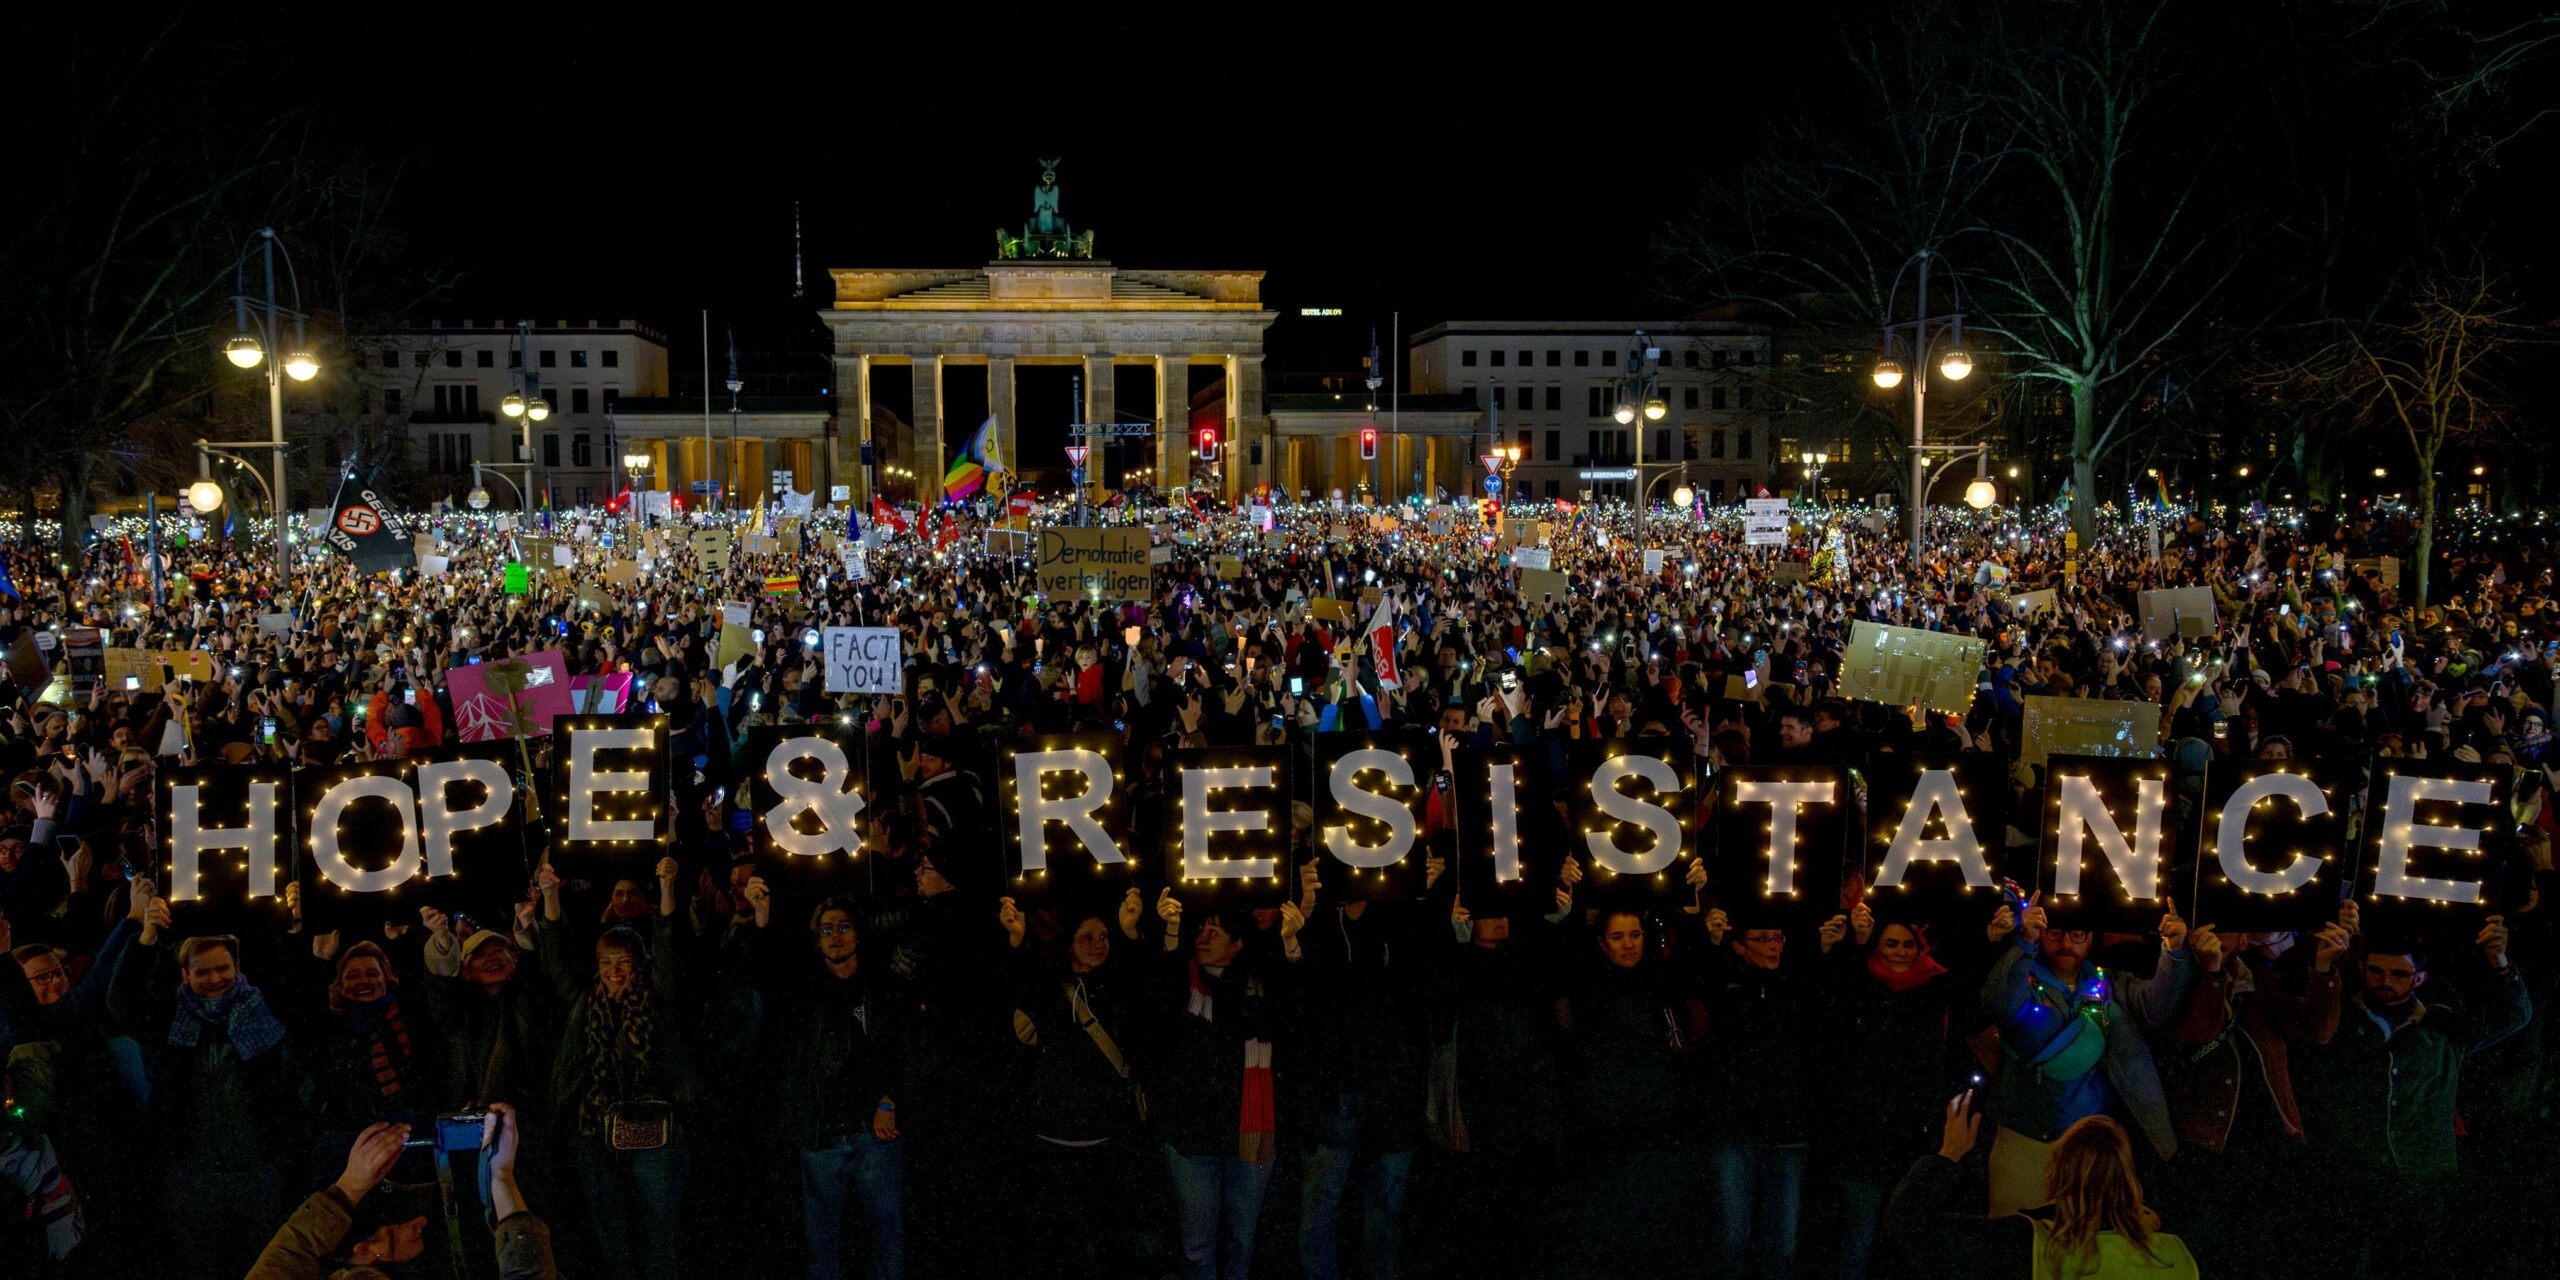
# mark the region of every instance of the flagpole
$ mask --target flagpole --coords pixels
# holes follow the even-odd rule
[[[707,308],[701,310],[702,394],[702,437],[705,449],[704,477],[708,477],[713,467],[710,384],[709,379]],[[715,487],[711,492],[716,513],[718,493]]]

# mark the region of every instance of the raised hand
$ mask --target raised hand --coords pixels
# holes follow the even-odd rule
[[[1143,899],[1140,890],[1133,886],[1127,890],[1122,899],[1118,911],[1118,923],[1124,936],[1135,937],[1144,911]]]
[[[410,1125],[379,1122],[364,1129],[351,1145],[344,1170],[334,1185],[351,1205],[357,1203],[382,1184],[399,1158],[410,1129]]]
[[[766,882],[760,877],[750,877],[743,893],[746,901],[752,911],[755,922],[759,928],[769,925],[772,902],[772,893]]]
[[[450,919],[446,914],[431,906],[423,906],[418,909],[421,922],[429,930],[432,938],[441,940],[450,938],[452,925]]]
[[[1292,943],[1306,922],[1306,915],[1295,902],[1283,902],[1281,909],[1279,931],[1284,943]]]
[[[1850,924],[1855,941],[1861,946],[1869,945],[1874,933],[1876,923],[1873,911],[1862,897],[1853,908],[1850,914]]]
[[[2352,941],[2352,932],[2341,921],[2324,926],[2313,938],[2313,969],[2324,974],[2331,972],[2337,962],[2348,950]]]
[[[1017,950],[1022,946],[1026,933],[1027,923],[1014,898],[1007,896],[999,899],[998,922],[1006,933],[1009,947]]]
[[[1970,1154],[1977,1142],[1982,1117],[1971,1110],[1973,1091],[1969,1089],[1950,1100],[1947,1106],[1938,1155],[1950,1161],[1960,1161]]]
[[[2041,890],[2037,890],[2029,899],[2027,909],[2020,923],[2020,927],[2026,940],[2030,943],[2038,942],[2048,926],[2047,911],[2040,904]]]
[[[2188,933],[2188,925],[2177,912],[2173,899],[2163,898],[2166,909],[2159,926],[2164,952],[2183,951]]]
[[[2492,915],[2475,940],[2484,953],[2493,969],[2504,970],[2507,966],[2508,929],[2503,915]]]
[[[1426,891],[1435,886],[1437,881],[1446,870],[1446,860],[1438,854],[1427,854],[1426,859]]]
[[[2226,947],[2215,926],[2210,923],[2195,927],[2187,936],[2189,946],[2200,965],[2206,972],[2218,972],[2222,969],[2226,956]]]
[[[1730,929],[1730,921],[1726,912],[1720,907],[1708,910],[1705,917],[1704,926],[1710,945],[1721,945]]]
[[[1849,921],[1846,914],[1837,914],[1821,923],[1818,932],[1819,949],[1826,954],[1833,950],[1849,933]]]

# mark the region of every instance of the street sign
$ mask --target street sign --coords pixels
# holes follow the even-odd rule
[[[708,495],[717,493],[720,488],[719,482],[707,480],[696,480],[691,483],[691,492],[697,495]]]
[[[1489,493],[1498,494],[1503,490],[1503,479],[1497,475],[1488,475],[1485,480],[1485,487]]]

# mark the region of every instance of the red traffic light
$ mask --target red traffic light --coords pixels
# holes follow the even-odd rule
[[[1218,431],[1214,428],[1202,428],[1196,433],[1197,445],[1197,455],[1203,460],[1215,460],[1218,451],[1219,439]]]
[[[1360,435],[1360,457],[1364,462],[1377,459],[1378,435],[1376,428],[1362,428]]]

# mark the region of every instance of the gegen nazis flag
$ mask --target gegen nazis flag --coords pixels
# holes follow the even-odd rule
[[[353,483],[351,478],[343,477],[326,527],[320,533],[320,541],[326,548],[348,558],[363,572],[376,572],[416,568],[414,546],[387,517],[378,498],[370,489]]]

